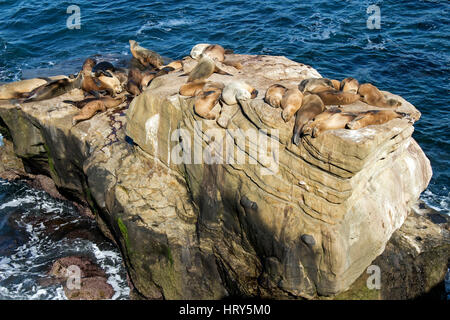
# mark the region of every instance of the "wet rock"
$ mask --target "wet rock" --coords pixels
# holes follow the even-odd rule
[[[73,300],[96,300],[109,299],[114,295],[114,291],[111,285],[107,283],[107,277],[105,272],[97,265],[85,257],[75,256],[71,256],[67,257],[61,258],[54,262],[48,274],[56,279],[48,279],[42,282],[43,283],[51,284],[57,281],[63,284],[65,294],[68,299]],[[80,277],[78,281],[73,278],[79,275]],[[80,269],[74,269],[74,267],[78,268]]]

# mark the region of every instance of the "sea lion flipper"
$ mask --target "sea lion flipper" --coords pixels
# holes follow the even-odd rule
[[[89,91],[90,94],[97,98],[101,98],[101,96],[99,92],[94,90]]]
[[[101,83],[99,79],[95,77],[92,78],[92,79],[95,84],[97,87],[101,87]]]
[[[214,72],[219,74],[224,75],[233,76],[232,74],[228,73],[225,71],[216,66],[215,65],[215,69]]]

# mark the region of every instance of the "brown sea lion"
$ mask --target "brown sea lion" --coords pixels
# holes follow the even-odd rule
[[[233,51],[228,49],[224,49],[221,45],[215,44],[211,44],[201,43],[196,45],[191,49],[190,56],[194,59],[198,60],[197,59],[201,58],[202,55],[207,55],[212,58],[212,59],[220,62],[224,62],[225,58],[225,55],[228,54],[233,53]]]
[[[291,88],[293,89],[288,89],[283,96],[282,100],[281,101],[281,108],[283,109],[282,113],[282,117],[285,122],[288,122],[301,107],[302,106],[303,94],[296,88]]]
[[[141,47],[137,42],[133,40],[129,40],[130,48],[130,50],[134,58],[136,58],[143,65],[147,67],[151,65],[158,69],[164,65],[163,58],[157,53],[151,50]]]
[[[217,44],[213,44],[208,46],[203,50],[203,54],[206,55],[207,55],[212,59],[221,62],[223,62],[225,59],[225,49],[221,46]]]
[[[72,79],[66,78],[52,81],[36,88],[26,95],[26,97],[23,102],[39,101],[53,98],[64,94],[76,88],[80,88],[83,80],[83,74],[81,71],[76,78]]]
[[[360,113],[357,117],[347,124],[346,127],[353,130],[359,129],[371,125],[380,125],[394,119],[407,117],[410,115],[403,113],[398,112],[391,110],[370,110],[365,112]]]
[[[141,72],[138,68],[131,68],[129,71],[128,76],[128,80],[126,86],[126,90],[131,94],[135,96],[139,95],[148,85],[148,84],[152,79],[156,77],[156,72],[150,71]]]
[[[195,96],[201,92],[206,83],[206,81],[200,81],[196,82],[190,82],[185,84],[180,87],[179,94],[185,96]]]
[[[175,60],[177,61],[173,61],[163,67],[164,68],[169,67],[175,69],[173,70],[178,70],[182,68],[183,68],[182,60]]]
[[[202,43],[198,43],[200,44],[196,44],[191,50],[190,55],[193,59],[197,60],[200,59],[201,55],[202,55],[204,50],[212,44]]]
[[[340,90],[344,92],[348,92],[356,94],[357,93],[358,93],[359,86],[359,82],[355,79],[351,77],[349,77],[344,79],[343,79],[340,84]]]
[[[309,78],[302,80],[298,86],[299,90],[303,93],[305,94],[306,92],[315,93],[326,90],[333,89],[335,90],[333,84],[331,80],[326,78]]]
[[[126,100],[126,95],[118,98],[106,97],[99,98],[92,100],[90,100],[85,104],[77,115],[73,117],[72,121],[73,125],[83,120],[87,120],[91,118],[99,111],[103,112],[108,109],[116,107],[122,103]]]
[[[387,99],[381,91],[375,86],[369,83],[360,84],[358,92],[361,96],[361,100],[367,104],[383,108],[392,108],[401,105],[401,103],[394,99]]]
[[[218,103],[222,93],[222,89],[218,88],[208,88],[210,89],[203,90],[195,97],[194,104],[194,110],[196,114],[203,118],[207,119],[212,120],[216,119],[216,115],[212,114],[211,115],[211,111],[217,103]]]
[[[79,72],[83,74],[83,78],[82,82],[81,87],[85,92],[98,91],[103,91],[103,90],[107,91],[109,95],[113,96],[117,93],[121,93],[121,87],[120,82],[117,78],[105,76],[95,77],[92,72],[93,68],[96,64],[95,60],[91,58],[87,58],[83,64],[81,72]]]
[[[296,115],[295,122],[294,131],[292,141],[295,145],[299,145],[301,136],[302,136],[304,127],[307,123],[325,110],[324,104],[320,97],[314,94],[311,94],[304,96],[302,105],[300,109],[296,112],[295,117]]]
[[[311,122],[305,125],[303,132],[305,135],[310,134],[314,138],[318,137],[322,132],[329,130],[344,129],[348,123],[354,119],[358,116],[356,113],[352,113],[342,112],[338,109],[332,109],[320,114]]]
[[[225,88],[223,83],[215,82],[203,81],[199,81],[201,82],[195,82],[187,83],[181,86],[180,89],[179,93],[180,95],[189,96],[196,96],[203,90],[208,92],[208,88],[217,88],[221,89]]]
[[[321,91],[315,93],[321,98],[325,105],[346,105],[354,103],[360,100],[360,95],[358,94],[347,92],[338,91],[334,89],[330,89],[330,90]]]
[[[279,84],[274,84],[269,87],[266,92],[264,100],[266,103],[275,108],[277,108],[281,107],[281,102],[283,98],[283,96],[286,92],[288,89],[285,87]]]
[[[331,82],[335,90],[341,90],[341,82],[337,80],[334,79],[330,79]]]
[[[209,57],[204,55],[200,59],[197,64],[194,68],[189,74],[189,76],[187,82],[193,82],[205,80],[210,77],[213,73],[216,73],[226,75],[232,75],[217,67],[214,61]]]
[[[0,86],[0,100],[18,99],[27,97],[29,93],[35,89],[52,81],[57,80],[64,79],[68,77],[61,75],[59,76],[54,76],[47,78],[36,78],[18,81],[4,84]]]
[[[250,99],[254,99],[258,95],[258,91],[248,84],[244,82],[240,81],[234,81],[227,84],[224,88],[222,92],[222,99],[226,104],[231,105],[237,104],[239,100],[244,101]]]

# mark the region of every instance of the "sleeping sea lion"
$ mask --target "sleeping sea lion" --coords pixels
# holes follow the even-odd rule
[[[361,97],[361,101],[371,105],[383,108],[392,108],[401,105],[401,103],[394,99],[387,99],[381,91],[375,86],[369,83],[360,84],[358,92]]]
[[[222,93],[222,89],[218,88],[208,88],[210,89],[205,89],[200,92],[195,98],[194,103],[194,110],[196,114],[203,118],[210,120],[214,120],[216,117],[216,115],[210,113],[214,106],[218,103]]]
[[[300,109],[296,112],[295,117],[295,122],[293,136],[292,141],[295,145],[299,146],[301,136],[302,136],[304,127],[307,123],[325,110],[324,104],[320,97],[314,94],[309,94],[304,97],[302,105]]]
[[[254,99],[258,95],[258,91],[251,86],[244,82],[240,81],[234,81],[227,84],[224,88],[222,94],[222,101],[229,105],[237,104],[239,100],[244,101],[250,99]]]
[[[109,109],[116,107],[122,103],[127,99],[125,95],[119,98],[105,97],[99,98],[87,101],[77,115],[73,117],[72,123],[74,125],[80,121],[89,119],[93,117],[99,110],[103,112]]]
[[[0,100],[19,99],[26,98],[29,93],[35,89],[50,82],[54,80],[58,80],[67,78],[67,76],[60,75],[58,76],[54,76],[47,78],[36,78],[7,83],[0,86]]]
[[[342,129],[346,128],[347,124],[358,116],[356,113],[340,112],[342,111],[336,108],[324,112],[315,117],[313,121],[305,125],[303,132],[305,135],[310,134],[314,138],[318,137],[321,133],[327,130],[331,130]]]
[[[288,122],[300,108],[302,105],[303,98],[303,94],[296,88],[291,88],[293,89],[288,89],[283,96],[282,100],[281,101],[281,108],[283,109],[282,113],[282,117],[285,122]]]
[[[331,90],[320,91],[315,93],[322,99],[322,100],[325,105],[346,105],[354,103],[360,100],[360,95],[358,94],[348,92],[344,92],[333,89],[329,89]]]
[[[76,78],[72,79],[66,78],[52,81],[36,88],[26,95],[26,99],[22,101],[24,102],[39,101],[53,98],[59,96],[68,92],[76,88],[80,88],[83,80],[83,74],[81,71]]]
[[[281,102],[283,98],[283,96],[286,92],[288,89],[285,87],[279,84],[274,84],[269,87],[266,92],[264,100],[266,103],[275,108],[277,108],[281,107]]]
[[[356,94],[357,93],[358,93],[359,86],[359,82],[354,78],[350,77],[343,79],[340,84],[340,90],[344,92],[348,92]]]
[[[403,113],[398,112],[391,110],[371,110],[364,112],[360,113],[357,117],[347,124],[346,127],[353,130],[359,129],[371,125],[380,125],[385,123],[393,119],[408,117],[410,115]]]
[[[307,92],[312,93],[316,93],[318,92],[327,90],[332,89],[336,90],[331,80],[326,78],[308,78],[303,80],[302,80],[298,86],[298,88],[301,92],[305,94]]]

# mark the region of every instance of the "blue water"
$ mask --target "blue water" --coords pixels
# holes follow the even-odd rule
[[[422,112],[422,118],[415,126],[414,136],[431,161],[434,174],[428,189],[422,194],[422,199],[439,212],[449,214],[450,138],[450,106],[448,98],[450,90],[450,1],[434,1],[333,1],[327,0],[305,1],[297,0],[273,1],[175,1],[171,0],[163,1],[14,1],[0,1],[0,82],[17,80],[35,73],[38,68],[42,74],[78,71],[84,58],[91,55],[102,54],[114,62],[129,53],[128,39],[135,39],[142,45],[174,59],[188,55],[193,45],[201,42],[218,43],[238,53],[284,55],[293,60],[314,66],[324,77],[341,79],[351,75],[361,82],[371,82],[380,88],[403,96]],[[77,4],[81,11],[81,30],[66,28],[67,6]],[[381,9],[381,29],[367,29],[367,7],[374,3]]]

